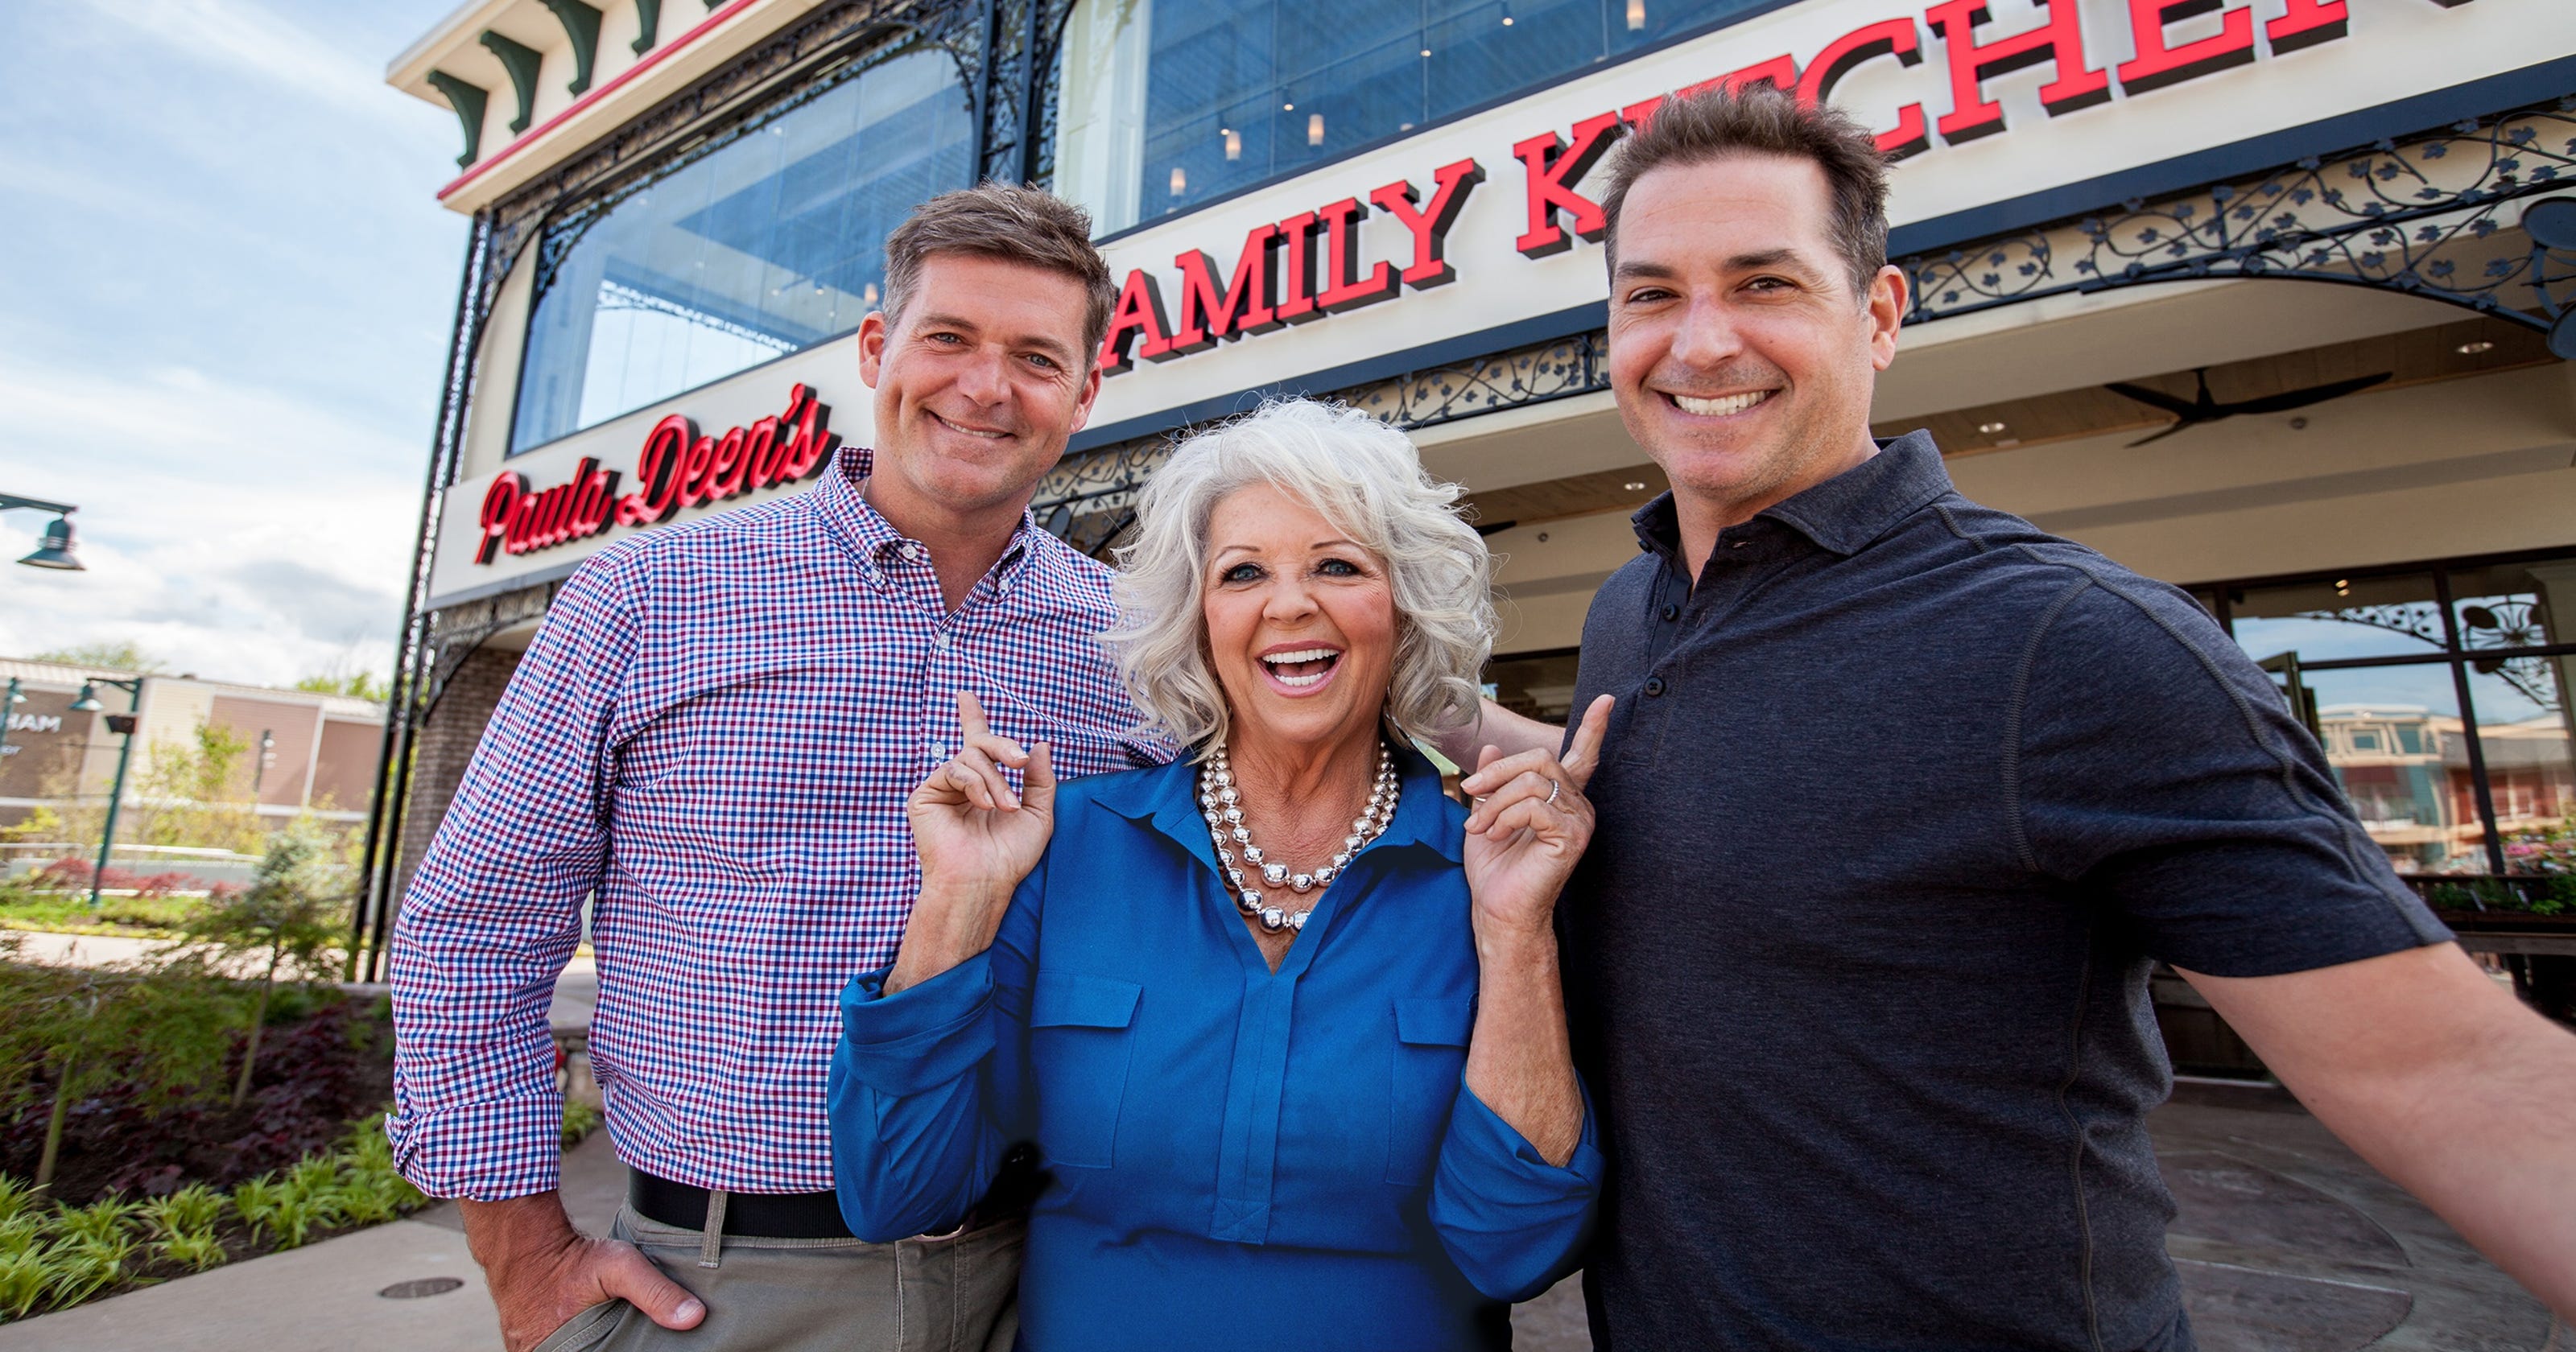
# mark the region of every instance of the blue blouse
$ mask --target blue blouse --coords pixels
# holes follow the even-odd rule
[[[837,1194],[852,1232],[875,1242],[950,1229],[983,1193],[1013,1143],[1033,1141],[1051,1178],[1031,1214],[1021,1292],[1021,1346],[1033,1349],[1475,1349],[1508,1346],[1507,1302],[1535,1295],[1575,1266],[1604,1172],[1588,1102],[1581,1140],[1567,1167],[1555,1167],[1461,1083],[1479,976],[1461,857],[1464,819],[1425,760],[1407,753],[1395,820],[1330,886],[1274,975],[1223,890],[1189,764],[1086,778],[1061,788],[1051,848],[1017,892],[988,952],[889,998],[882,970],[859,975],[845,991],[829,1099]]]

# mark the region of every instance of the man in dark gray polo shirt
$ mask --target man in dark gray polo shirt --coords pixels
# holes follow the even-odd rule
[[[2170,1212],[2143,1121],[2171,1083],[2145,986],[2154,959],[2179,968],[2325,1123],[2564,1315],[2576,1312],[2576,1040],[2517,1005],[2454,946],[2361,831],[2320,753],[2269,682],[2186,595],[1956,494],[1927,433],[1873,443],[1867,421],[1873,377],[1893,359],[1906,284],[1884,261],[1884,168],[1863,128],[1759,90],[1667,104],[1624,150],[1610,189],[1610,371],[1626,425],[1674,484],[1635,518],[1642,553],[1604,585],[1587,619],[1575,708],[1606,692],[1618,700],[1591,794],[1600,827],[1561,911],[1576,1049],[1601,1112],[1616,1175],[1588,1280],[1596,1340],[1611,1349],[2188,1349],[2192,1341],[2162,1237]],[[1489,713],[1482,735],[1508,751],[1555,743],[1557,730]],[[1524,768],[1509,757],[1466,781],[1482,795]]]

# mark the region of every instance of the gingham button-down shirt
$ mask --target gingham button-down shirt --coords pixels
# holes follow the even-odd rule
[[[1007,554],[949,614],[925,546],[904,538],[859,496],[871,456],[851,448],[811,491],[623,541],[592,558],[565,584],[497,708],[402,906],[390,958],[398,1042],[391,1135],[403,1173],[430,1194],[494,1200],[557,1186],[560,1108],[547,1015],[553,984],[579,940],[582,901],[596,893],[591,935],[600,986],[588,1044],[620,1158],[665,1179],[736,1192],[820,1191],[834,1185],[826,1131],[825,1080],[838,1033],[836,996],[852,974],[892,960],[919,880],[902,804],[960,740],[954,694],[974,690],[1001,735],[1048,742],[1060,775],[1086,775],[1168,760],[1170,749],[1131,734],[1136,716],[1094,637],[1113,617],[1107,570],[1024,521]]]

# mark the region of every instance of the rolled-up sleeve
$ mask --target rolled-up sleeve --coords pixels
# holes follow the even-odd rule
[[[392,1010],[397,1034],[393,1113],[386,1124],[400,1171],[430,1196],[498,1200],[554,1189],[560,1178],[562,1100],[547,1015],[555,982],[580,940],[582,906],[601,881],[606,851],[613,719],[637,647],[638,619],[626,572],[604,555],[569,579],[499,702],[427,853],[402,900],[389,951]]]
[[[1507,1302],[1530,1299],[1573,1270],[1591,1228],[1607,1166],[1597,1144],[1593,1106],[1585,1089],[1583,1128],[1574,1152],[1564,1167],[1549,1163],[1529,1141],[1462,1083],[1439,1156],[1428,1206],[1428,1216],[1447,1253],[1470,1283],[1488,1298]]]
[[[980,954],[936,977],[891,996],[881,995],[884,969],[855,978],[841,997],[842,1036],[830,1070],[828,1097],[835,1184],[844,1220],[858,1239],[880,1242],[951,1229],[989,1185],[1002,1156],[1001,1135],[985,1110],[981,1072],[995,1049],[990,957]]]
[[[858,1239],[881,1242],[952,1229],[990,1187],[1010,1144],[1024,1134],[1025,1027],[1043,867],[1018,889],[991,948],[930,979],[888,997],[882,987],[890,968],[861,973],[847,985],[840,999],[842,1034],[830,1068],[827,1095],[835,1187],[845,1222]]]

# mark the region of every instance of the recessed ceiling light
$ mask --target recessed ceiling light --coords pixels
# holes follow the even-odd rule
[[[2456,351],[2463,355],[2478,355],[2492,350],[2496,345],[2492,340],[2474,340],[2457,346]]]
[[[1632,492],[1645,490],[1649,485],[1646,481],[1629,481],[1624,484],[1624,490]]]
[[[1433,55],[1432,50],[1426,47],[1420,50],[1420,56],[1427,59]]]
[[[1287,102],[1283,104],[1283,111],[1294,111],[1295,107],[1294,102]]]
[[[1999,421],[1989,421],[1978,424],[1978,432],[1990,435],[2005,431],[2007,427],[2006,423]]]

